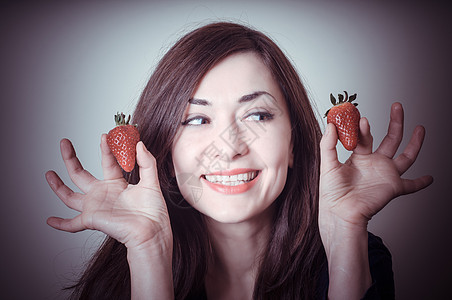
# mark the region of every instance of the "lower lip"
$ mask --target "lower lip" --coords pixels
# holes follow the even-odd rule
[[[217,192],[230,195],[233,194],[238,194],[243,193],[251,189],[255,184],[260,175],[260,171],[259,174],[252,180],[248,182],[234,186],[222,185],[223,184],[213,183],[209,181],[204,178],[203,179],[209,187],[216,191]]]

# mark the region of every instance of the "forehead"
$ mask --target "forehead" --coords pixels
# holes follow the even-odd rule
[[[222,60],[206,73],[195,92],[194,97],[208,98],[220,96],[225,97],[238,98],[244,94],[248,94],[252,91],[257,91],[264,90],[281,99],[281,94],[277,83],[274,79],[269,69],[262,61],[260,56],[253,52],[248,52],[244,53],[239,53],[231,55]]]

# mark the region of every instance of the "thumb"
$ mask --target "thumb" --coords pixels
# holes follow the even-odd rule
[[[148,188],[154,188],[159,185],[156,160],[154,156],[149,152],[143,142],[139,141],[136,146],[137,156],[137,162],[139,169],[140,180],[138,184],[140,186]]]
[[[338,138],[336,128],[334,124],[328,123],[324,134],[322,137],[320,144],[321,164],[320,168],[322,173],[335,167],[339,164],[336,147]]]

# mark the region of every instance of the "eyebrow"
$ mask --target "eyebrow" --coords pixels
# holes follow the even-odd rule
[[[249,94],[241,96],[238,101],[241,105],[243,103],[247,103],[254,100],[260,96],[262,95],[266,95],[270,96],[271,99],[276,102],[276,99],[269,93],[265,91],[259,91]],[[211,102],[207,101],[209,100],[195,98],[191,98],[187,101],[191,104],[205,106],[211,106]]]
[[[187,101],[191,104],[205,106],[209,106],[212,104],[208,101],[203,99],[191,98]]]
[[[256,91],[258,92],[254,92],[254,93],[242,96],[239,100],[239,103],[246,103],[254,100],[260,96],[263,95],[267,95],[271,97],[273,101],[276,101],[276,99],[269,93],[265,91]]]

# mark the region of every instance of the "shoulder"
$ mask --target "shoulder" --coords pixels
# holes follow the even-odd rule
[[[368,292],[380,296],[374,298],[380,299],[394,299],[395,295],[394,276],[392,266],[392,256],[388,248],[386,247],[381,238],[369,232],[368,235],[368,247],[369,263],[373,284]],[[368,299],[375,299],[371,297]]]
[[[394,276],[392,268],[392,255],[380,237],[368,232],[368,253],[370,270],[373,283],[371,287],[367,292],[363,299],[394,299],[395,297]],[[327,299],[327,294],[329,281],[328,276],[328,272],[326,264],[325,264],[320,276],[317,287],[318,289],[318,299]]]
[[[386,247],[381,238],[369,232],[368,235],[368,247],[369,263],[371,271],[372,277],[381,277],[382,275],[393,278],[392,263],[392,256],[388,248]]]
[[[392,265],[392,258],[391,254],[389,250],[385,245],[380,237],[375,235],[370,232],[368,232],[368,245],[369,261],[372,268],[372,263],[378,264],[379,263],[386,262],[390,262]]]

